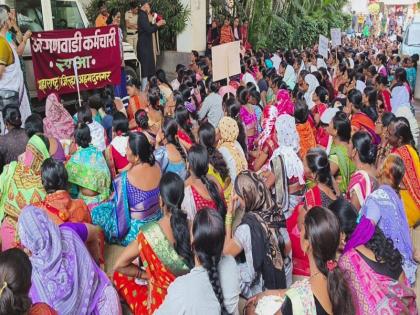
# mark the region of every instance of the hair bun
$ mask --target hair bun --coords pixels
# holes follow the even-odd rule
[[[22,124],[21,118],[20,115],[17,114],[12,112],[8,118],[7,121],[12,125],[16,127],[20,127]]]
[[[20,313],[25,314],[30,308],[32,304],[32,300],[26,295],[16,294],[18,295],[14,295],[14,305],[13,307],[16,312],[16,313]]]
[[[21,116],[19,109],[14,107],[8,106],[3,110],[3,117],[4,121],[17,128],[21,127],[22,123]]]
[[[325,171],[326,168],[330,169],[330,164],[328,158],[324,159],[319,159],[319,166],[318,164],[319,171]]]
[[[211,147],[213,146],[209,146],[207,147],[208,155],[211,156],[215,153],[215,148]]]
[[[368,151],[368,157],[371,163],[374,163],[376,161],[377,153],[377,145],[375,144],[371,144]]]
[[[155,157],[152,151],[149,156],[149,157],[148,161],[150,165],[154,165],[155,161]]]

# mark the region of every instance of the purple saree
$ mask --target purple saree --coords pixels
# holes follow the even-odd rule
[[[32,275],[32,286],[29,294],[33,303],[41,302],[46,303],[57,310],[59,314],[78,314],[82,315],[97,314],[100,301],[103,297],[106,287],[110,285],[110,281],[102,270],[96,265],[79,236],[71,229],[67,227],[60,228],[52,222],[44,211],[33,206],[27,206],[20,215],[18,225],[21,242],[24,247],[31,251],[30,260],[33,268]]]

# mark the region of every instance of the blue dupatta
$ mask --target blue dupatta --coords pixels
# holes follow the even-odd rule
[[[116,235],[111,235],[119,240],[124,239],[131,228],[133,221],[139,221],[146,223],[150,221],[154,221],[157,217],[156,215],[160,216],[159,206],[157,198],[153,197],[153,195],[159,195],[159,188],[144,192],[146,194],[151,194],[151,195],[138,204],[129,206],[127,186],[128,188],[128,180],[127,171],[124,171],[121,175],[116,178],[113,183],[114,189],[114,195],[113,200],[115,207],[115,220],[117,228],[116,231]],[[131,218],[131,212],[137,213],[145,217],[140,220]]]
[[[407,278],[412,285],[415,282],[416,278],[417,263],[413,260],[413,248],[407,219],[403,204],[399,196],[392,187],[386,185],[382,185],[368,196],[360,212],[363,215],[374,221],[384,233],[386,237],[391,239],[395,247],[401,254],[403,258],[403,269]]]
[[[164,146],[160,147],[154,151],[154,156],[162,171],[162,175],[168,172],[172,172],[177,174],[184,180],[186,179],[187,175],[186,165],[184,162],[174,163],[169,160],[167,148]]]
[[[130,215],[130,208],[128,203],[127,186],[127,171],[123,171],[113,182],[114,192],[113,200],[115,205],[115,217],[117,228],[117,234],[112,236],[120,240],[126,236],[130,227],[131,216]]]
[[[129,205],[129,194],[128,187],[130,184],[127,175],[127,171],[124,171],[113,180],[114,193],[111,199],[93,208],[91,215],[93,224],[100,226],[104,232],[107,241],[111,243],[117,243],[125,246],[135,239],[140,229],[146,224],[157,220],[161,217],[162,213],[159,208],[157,199],[159,194],[159,188],[148,191],[138,190],[144,194],[142,196],[145,198],[134,205]],[[130,215],[135,212],[139,218],[133,219]],[[130,193],[130,198],[134,197]]]

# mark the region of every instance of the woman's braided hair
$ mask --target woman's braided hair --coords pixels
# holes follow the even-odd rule
[[[199,211],[194,218],[193,227],[193,248],[196,256],[201,264],[206,270],[214,292],[221,306],[221,314],[228,314],[224,305],[224,301],[223,292],[221,287],[218,269],[218,265],[220,261],[223,249],[225,234],[225,229],[223,219],[219,213],[213,209],[205,208]]]
[[[177,139],[178,125],[174,118],[169,117],[165,117],[162,130],[163,130],[164,135],[167,142],[174,145],[184,161],[186,161],[187,155],[186,157],[186,153],[179,142],[178,137]]]

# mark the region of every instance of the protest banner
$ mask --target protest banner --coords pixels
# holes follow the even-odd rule
[[[222,80],[241,73],[240,60],[240,41],[233,42],[215,46],[212,47],[212,62],[213,80],[216,81]]]
[[[329,39],[322,35],[319,35],[319,42],[318,49],[318,53],[325,58],[328,58],[328,45]]]
[[[37,91],[39,99],[43,99],[51,93],[64,94],[77,92],[77,82],[81,90],[97,89],[109,85],[116,85],[120,83],[121,77],[121,56],[118,29],[115,25],[101,28],[92,28],[72,30],[62,30],[42,32],[34,32],[31,41],[31,50]]]
[[[332,28],[331,31],[331,36],[332,46],[333,48],[341,45],[341,29],[339,28]]]

